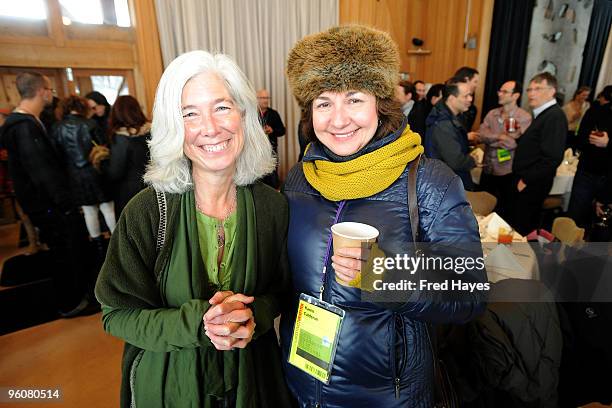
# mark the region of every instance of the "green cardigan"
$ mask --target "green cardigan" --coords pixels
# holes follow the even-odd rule
[[[201,318],[210,306],[206,299],[192,299],[178,308],[168,308],[160,295],[160,278],[171,252],[181,196],[176,194],[166,194],[167,206],[167,222],[165,243],[157,253],[156,245],[159,222],[159,212],[155,190],[148,188],[138,194],[124,210],[111,240],[107,256],[96,285],[96,295],[103,307],[103,325],[107,332],[126,341],[122,366],[121,407],[129,407],[132,399],[131,379],[133,362],[138,363],[143,351],[170,352],[188,348],[201,348],[214,347],[204,332]],[[273,329],[273,319],[279,315],[280,298],[290,293],[291,284],[287,256],[286,244],[288,224],[288,208],[284,197],[264,184],[258,182],[250,186],[255,206],[257,239],[257,281],[254,293],[255,299],[252,305],[256,327],[252,341],[243,352],[247,352],[254,368],[256,389],[248,407],[289,406],[293,405],[284,381],[277,338]],[[151,393],[159,393],[161,398],[161,390],[152,389]]]

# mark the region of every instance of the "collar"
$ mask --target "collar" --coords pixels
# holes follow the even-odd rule
[[[411,100],[402,105],[402,110],[404,115],[407,116],[411,111],[415,103],[415,101],[411,99]]]
[[[540,113],[541,113],[545,110],[554,105],[557,103],[555,98],[554,98],[549,101],[545,103],[537,108],[533,109],[533,113],[534,119],[538,117]]]

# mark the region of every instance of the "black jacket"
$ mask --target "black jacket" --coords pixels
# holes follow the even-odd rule
[[[273,130],[273,132],[267,135],[275,153],[277,154],[278,138],[284,136],[286,132],[286,129],[278,112],[272,108],[268,108],[263,115],[260,115],[260,119],[263,126],[268,124]]]
[[[603,106],[595,103],[585,114],[580,123],[577,139],[577,148],[582,152],[578,167],[580,169],[596,175],[606,175],[612,171],[612,143],[609,142],[607,148],[601,148],[589,143],[589,136],[591,132],[596,129],[607,132],[609,137],[612,137],[612,103],[608,103]]]
[[[29,214],[54,209],[58,209],[64,212],[72,209],[73,203],[66,175],[58,156],[41,123],[33,115],[13,112],[8,117],[3,127],[0,128],[0,145],[8,150],[9,173],[13,182],[17,199],[25,212]]]
[[[490,298],[504,301],[489,303],[484,314],[466,325],[453,327],[444,342],[442,355],[449,368],[451,378],[456,385],[462,401],[472,407],[531,408],[557,407],[559,376],[563,342],[559,317],[552,293],[540,282],[531,280],[507,279],[491,285]],[[507,299],[534,299],[534,302],[508,302]]]
[[[89,153],[94,145],[93,142],[96,126],[95,122],[76,115],[68,114],[54,129],[52,139],[57,146],[61,146],[64,153],[67,164],[78,168],[82,168],[90,164],[88,159]]]
[[[424,140],[426,129],[426,119],[430,112],[433,106],[425,99],[414,102],[415,104],[407,117],[411,130],[412,130],[420,135],[424,144]]]
[[[426,121],[427,129],[425,141],[425,152],[428,157],[442,160],[460,177],[466,190],[470,190],[474,187],[471,179],[470,170],[476,165],[475,161],[469,154],[469,146],[467,137],[467,133],[458,116],[454,115],[442,100],[433,107]]]
[[[556,103],[542,112],[536,117],[523,135],[518,139],[512,168],[514,173],[528,185],[552,186],[556,171],[563,158],[568,124],[563,110]]]
[[[113,198],[115,205],[115,213],[119,216],[124,208],[132,197],[145,187],[143,176],[145,172],[145,168],[149,160],[149,150],[147,145],[147,141],[150,137],[147,126],[147,131],[137,135],[130,135],[126,132],[116,133],[112,139],[110,149],[111,154],[109,159],[102,162],[100,167],[102,172],[113,185]]]

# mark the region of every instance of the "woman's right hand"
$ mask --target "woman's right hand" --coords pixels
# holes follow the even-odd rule
[[[212,306],[203,317],[203,323],[205,328],[206,334],[218,350],[230,350],[234,348],[244,348],[251,341],[255,327],[254,317],[252,311],[247,305],[254,301],[254,297],[241,294],[235,294],[230,291],[217,292],[209,301]]]

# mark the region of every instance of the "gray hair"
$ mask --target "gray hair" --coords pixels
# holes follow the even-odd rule
[[[193,51],[181,55],[171,62],[164,72],[158,86],[154,104],[151,137],[149,144],[151,161],[144,176],[144,181],[159,191],[174,193],[183,193],[193,188],[190,162],[183,152],[184,134],[184,127],[181,108],[181,99],[184,86],[193,77],[204,72],[212,72],[218,74],[224,82],[227,89],[241,113],[244,136],[244,147],[237,160],[234,181],[239,186],[247,185],[275,170],[276,162],[271,145],[260,124],[255,92],[250,82],[232,59],[222,54],[214,54],[204,51]]]

